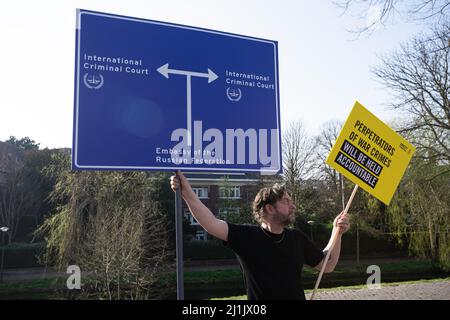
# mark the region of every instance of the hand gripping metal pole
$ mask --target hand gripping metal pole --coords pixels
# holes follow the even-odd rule
[[[312,296],[311,294],[310,300],[313,300],[314,298],[319,285],[323,274],[330,256],[330,254],[332,250],[333,249],[339,233],[339,230],[333,226],[333,232],[331,238],[331,244],[328,251],[326,256],[323,262],[322,268],[320,272],[313,291]],[[347,213],[355,195],[359,185],[355,185],[355,186],[347,204],[344,210],[344,213]]]

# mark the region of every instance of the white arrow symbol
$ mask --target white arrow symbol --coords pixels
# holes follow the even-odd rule
[[[181,75],[185,75],[187,80],[187,136],[188,146],[192,146],[192,140],[191,135],[192,129],[191,122],[192,124],[191,115],[191,77],[199,77],[208,78],[208,83],[210,83],[218,78],[218,77],[212,70],[208,68],[208,73],[204,73],[196,72],[181,70],[173,69],[169,69],[169,65],[167,62],[156,70],[164,76],[164,77],[168,79],[170,73],[175,74]]]
[[[210,83],[218,78],[218,77],[212,70],[208,68],[208,73],[204,73],[196,72],[181,70],[173,69],[169,69],[169,65],[167,62],[166,64],[158,68],[157,71],[162,74],[162,75],[168,79],[170,73],[175,74],[190,76],[203,77],[208,78],[208,83]]]

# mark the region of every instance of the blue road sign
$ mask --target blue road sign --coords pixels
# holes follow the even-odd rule
[[[72,161],[72,169],[139,170],[171,170],[278,173],[281,169],[281,152],[277,42],[263,39],[181,25],[96,12],[78,9],[77,14],[74,123]]]

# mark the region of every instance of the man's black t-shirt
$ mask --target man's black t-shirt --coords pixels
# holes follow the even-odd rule
[[[228,223],[229,230],[228,235],[228,241],[223,243],[234,251],[242,267],[249,300],[262,299],[268,300],[285,299],[305,299],[301,276],[304,263],[314,268],[323,258],[323,252],[315,246],[303,232],[286,228],[283,233],[279,235],[271,233],[255,225],[239,225]]]

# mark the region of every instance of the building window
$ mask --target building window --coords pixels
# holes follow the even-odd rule
[[[219,208],[218,216],[222,219],[226,220],[230,218],[232,216],[236,216],[240,214],[240,208],[238,207],[226,207],[224,208]]]
[[[223,199],[237,199],[241,198],[240,189],[240,187],[239,186],[235,186],[233,187],[219,187],[219,197]]]
[[[207,232],[203,230],[199,230],[201,231],[197,231],[195,236],[197,240],[203,241],[207,241]]]
[[[206,187],[196,187],[192,188],[194,192],[198,197],[200,199],[208,199],[208,188]]]
[[[184,214],[186,218],[190,223],[190,225],[199,225],[198,221],[195,218],[190,212],[189,210],[186,210]]]

